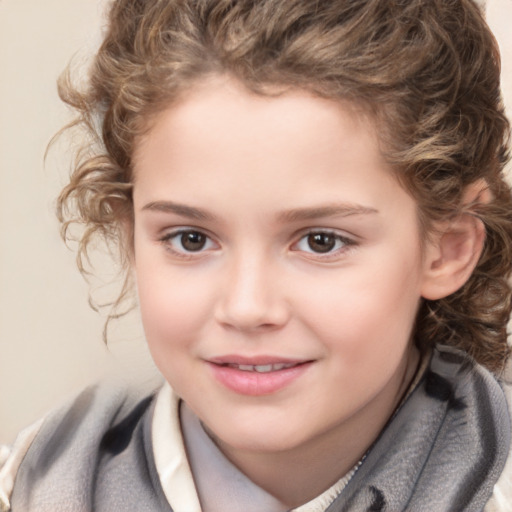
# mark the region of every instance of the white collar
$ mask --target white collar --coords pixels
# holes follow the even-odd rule
[[[162,487],[165,495],[174,512],[201,512],[200,505],[186,453],[179,420],[179,398],[166,382],[158,393],[152,420],[152,440],[155,463]]]
[[[186,453],[185,444],[180,424],[179,413],[180,400],[167,383],[159,391],[156,401],[152,425],[152,432],[153,448],[156,467],[164,493],[174,512],[201,512],[200,502]],[[347,484],[357,469],[359,463],[351,471],[323,493],[309,502],[293,510],[293,512],[322,512],[326,510]],[[226,459],[224,459],[225,464],[231,466],[225,475],[232,475],[237,474],[237,478],[246,483],[247,478]],[[194,414],[187,408],[188,423],[196,421],[200,425]],[[223,457],[214,444],[210,439],[212,447]],[[260,489],[263,494],[258,493],[261,497],[268,493]],[[202,487],[202,492],[211,492],[206,488]],[[207,496],[202,496],[203,500],[210,502]],[[196,469],[203,466],[195,464]],[[273,504],[279,503],[276,499]]]

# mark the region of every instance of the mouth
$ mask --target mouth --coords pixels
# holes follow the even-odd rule
[[[249,358],[237,356],[226,356],[208,360],[207,362],[212,370],[214,378],[225,387],[238,394],[256,396],[275,394],[287,387],[307,372],[314,362],[313,360],[294,360],[272,357]]]
[[[226,363],[219,365],[224,367],[233,368],[241,371],[248,372],[269,373],[278,371],[294,367],[304,363],[286,363],[264,364],[246,364]]]

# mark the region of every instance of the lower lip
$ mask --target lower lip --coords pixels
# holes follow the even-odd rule
[[[308,362],[293,367],[266,373],[262,373],[254,371],[243,371],[232,367],[219,365],[212,363],[208,363],[213,373],[216,380],[232,391],[242,395],[255,396],[269,395],[277,392],[285,388],[302,375],[308,370],[312,363]]]

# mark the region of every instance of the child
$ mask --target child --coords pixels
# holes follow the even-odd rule
[[[58,200],[65,233],[72,222],[86,227],[79,246],[82,259],[95,236],[117,244],[128,277],[118,307],[134,282],[149,348],[166,382],[160,389],[148,391],[96,385],[22,435],[0,475],[4,508],[16,512],[93,511],[386,511],[511,510],[510,414],[499,377],[509,354],[506,337],[511,295],[512,197],[502,175],[507,158],[508,127],[499,95],[499,52],[475,2],[468,0],[336,0],[116,0],[112,5],[107,34],[95,60],[85,92],[61,83],[62,98],[79,111],[81,125],[99,140],[81,153],[70,181]]]

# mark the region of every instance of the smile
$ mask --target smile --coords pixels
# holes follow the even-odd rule
[[[240,364],[228,363],[224,365],[221,365],[237,369],[241,371],[250,372],[266,373],[278,371],[296,366],[297,366],[297,363],[281,363],[260,365]]]
[[[236,394],[252,396],[272,395],[285,389],[307,372],[315,361],[309,360],[284,360],[276,361],[276,358],[265,357],[251,360],[243,357],[232,356],[213,360],[207,361],[215,381]]]

